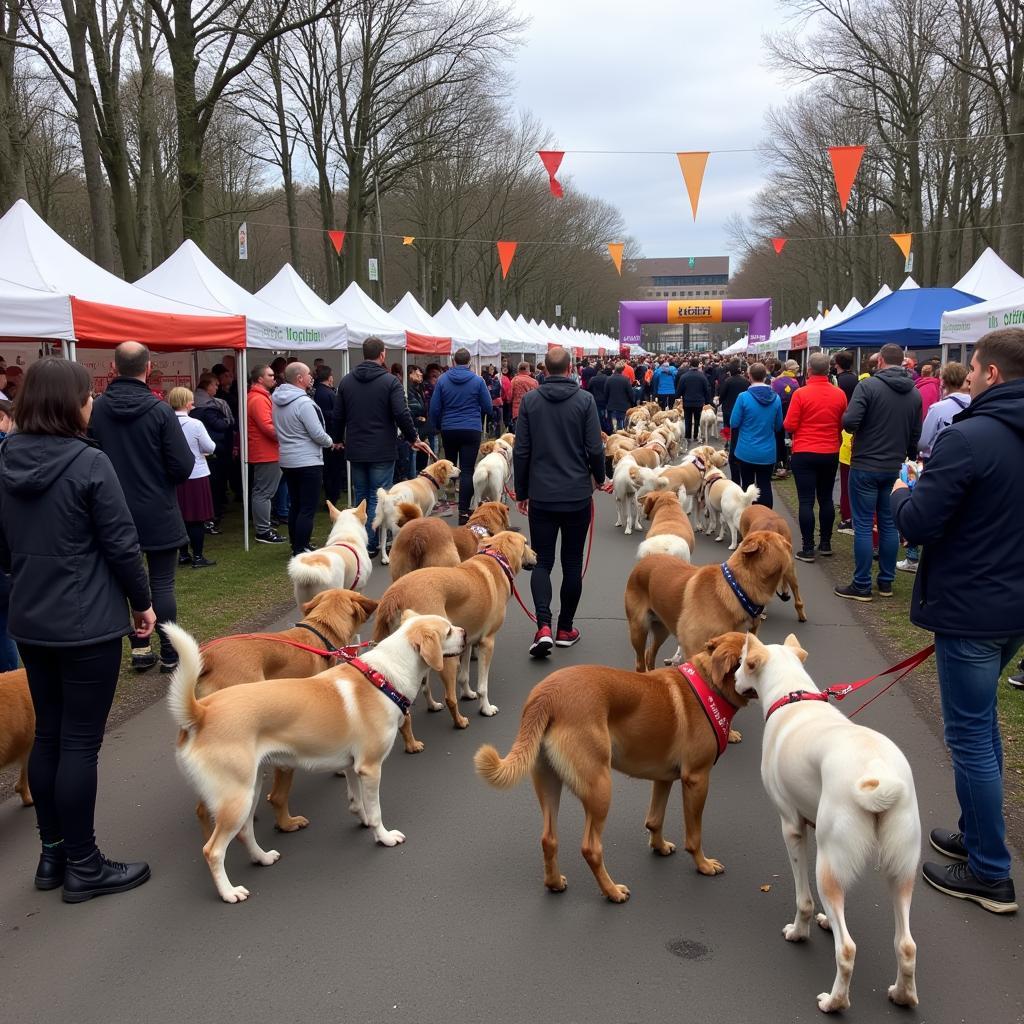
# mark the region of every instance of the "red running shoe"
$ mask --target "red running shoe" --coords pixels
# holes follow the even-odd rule
[[[556,634],[555,645],[559,647],[570,647],[576,644],[582,638],[579,629],[574,628],[570,630],[559,629]]]
[[[549,626],[543,624],[537,631],[529,650],[531,656],[537,658],[543,658],[549,655],[554,645],[552,634]]]

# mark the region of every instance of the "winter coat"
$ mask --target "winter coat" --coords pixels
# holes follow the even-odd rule
[[[407,403],[420,439],[425,439],[431,431],[428,416],[428,405],[424,393],[424,386],[422,382],[418,384],[410,382],[407,386]]]
[[[847,400],[848,405],[851,398],[858,382],[857,376],[851,371],[842,371],[836,375],[836,384],[843,392]]]
[[[600,485],[605,479],[605,457],[596,405],[591,395],[565,376],[548,376],[540,387],[523,398],[517,420],[513,459],[516,496],[518,500],[528,499],[537,510],[564,511],[578,509],[591,501],[593,490],[592,478]]]
[[[201,423],[214,443],[216,456],[226,467],[231,459],[234,435],[234,422],[230,410],[225,403],[209,395],[200,389],[195,392],[195,407],[189,415]]]
[[[279,445],[279,463],[282,469],[295,469],[323,465],[323,449],[331,446],[333,442],[331,435],[327,432],[323,414],[318,406],[304,390],[293,384],[285,383],[276,388],[271,396],[273,422]]]
[[[682,398],[684,407],[702,406],[711,402],[711,388],[706,375],[697,368],[691,367],[679,376],[676,381],[675,390],[676,397]]]
[[[129,607],[140,612],[150,607],[151,597],[135,525],[113,465],[97,443],[88,439],[13,433],[0,448],[0,570],[13,572],[8,631],[16,641],[55,647],[73,647],[122,637],[131,632]],[[172,424],[184,445],[184,438],[176,421]]]
[[[633,386],[624,373],[614,373],[608,378],[606,386],[606,408],[611,413],[624,413],[635,405]]]
[[[897,474],[904,459],[916,457],[921,430],[921,398],[909,373],[901,367],[888,367],[859,382],[843,419],[843,428],[854,435],[853,442],[851,469],[872,472]]]
[[[922,422],[931,408],[941,397],[941,384],[938,378],[932,376],[928,377],[920,376],[914,382],[915,389],[920,393]]]
[[[312,397],[323,415],[325,427],[328,433],[333,435],[333,424],[334,406],[336,395],[336,388],[330,386],[324,381],[315,383]]]
[[[482,378],[467,367],[456,365],[441,376],[431,397],[430,408],[430,419],[442,432],[458,430],[478,431],[482,430],[482,418],[491,414],[493,405],[490,393]]]
[[[1024,379],[993,386],[974,399],[936,439],[926,467],[913,490],[899,489],[890,498],[896,524],[908,543],[923,546],[914,585],[910,616],[912,623],[933,632],[973,638],[1001,638],[1024,634],[1024,546],[1020,542],[1020,522],[1024,499],[1024,393]]]
[[[510,386],[511,390],[511,406],[513,420],[517,417],[521,400],[528,392],[534,390],[539,386],[536,380],[527,372],[517,373],[511,380]]]
[[[660,366],[653,372],[651,380],[652,393],[656,395],[673,395],[675,391],[677,368],[669,362]]]
[[[838,452],[841,446],[841,424],[847,405],[845,396],[838,386],[832,384],[827,376],[812,375],[808,377],[807,383],[793,394],[788,409],[784,417],[784,429],[792,435],[792,454],[804,452],[833,454]]]
[[[258,383],[250,387],[247,398],[247,433],[248,447],[247,462],[252,463],[277,463],[279,455],[279,447],[273,423],[271,394],[262,384]]]
[[[333,431],[335,440],[344,441],[346,460],[354,462],[394,462],[397,458],[397,433],[399,429],[410,445],[419,439],[401,383],[380,364],[372,361],[363,361],[342,379],[335,399]]]
[[[724,424],[729,424],[735,403],[739,396],[749,388],[749,380],[743,375],[730,375],[722,384],[719,395]]]
[[[595,376],[600,372],[597,367],[590,365],[585,365],[580,372],[581,381],[581,385],[584,389],[589,390],[591,382]]]
[[[97,441],[112,464],[131,512],[142,551],[157,551],[180,547],[188,541],[176,496],[176,486],[188,480],[194,467],[194,456],[170,406],[156,398],[145,383],[133,378],[117,377],[95,401],[89,426],[89,434]]]
[[[588,390],[595,400],[596,405],[599,410],[603,410],[607,408],[607,384],[610,376],[602,372],[598,372],[591,378]]]
[[[791,371],[785,371],[773,380],[771,385],[773,390],[779,397],[782,404],[783,417],[787,413],[791,400],[801,385]]]
[[[935,403],[930,407],[923,423],[921,437],[919,443],[919,456],[924,459],[929,458],[937,436],[950,425],[954,418],[970,404],[970,395],[962,392],[956,392],[944,399]]]
[[[739,431],[739,439],[735,451],[736,458],[741,461],[759,465],[774,464],[776,460],[776,445],[775,434],[783,428],[781,401],[769,386],[760,384],[751,386],[737,398],[730,419],[731,430]]]

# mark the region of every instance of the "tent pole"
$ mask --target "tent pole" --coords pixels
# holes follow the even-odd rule
[[[70,360],[70,345],[71,343],[67,340],[61,340],[61,349],[62,357],[66,360]]]
[[[244,527],[244,549],[247,553],[250,549],[250,540],[249,505],[250,501],[248,467],[247,408],[248,370],[247,361],[247,350],[243,347],[238,352],[238,365],[241,371],[241,380],[237,381],[239,397],[238,408],[239,443],[240,450]]]

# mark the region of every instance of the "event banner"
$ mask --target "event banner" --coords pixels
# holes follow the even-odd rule
[[[666,323],[722,323],[722,300],[670,300],[667,304]]]

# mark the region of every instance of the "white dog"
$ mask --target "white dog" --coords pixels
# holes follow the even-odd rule
[[[757,486],[752,484],[744,491],[739,485],[720,474],[707,488],[704,494],[704,513],[703,522],[697,525],[704,527],[704,532],[710,535],[718,528],[717,542],[722,542],[726,529],[730,530],[730,541],[729,550],[735,550],[738,545],[740,520],[744,511],[758,499],[760,492]]]
[[[476,508],[480,504],[487,501],[503,501],[504,488],[512,474],[513,446],[499,438],[493,442],[493,450],[477,462],[473,475],[474,493],[471,503],[471,508]]]
[[[709,445],[712,439],[719,436],[717,411],[713,405],[707,404],[704,405],[701,413],[699,426],[701,442],[702,445]]]
[[[448,482],[459,477],[460,469],[447,459],[439,459],[429,465],[415,477],[394,484],[389,489],[379,488],[377,492],[377,506],[372,525],[378,531],[382,565],[390,562],[387,544],[389,533],[392,537],[398,532],[401,515],[398,506],[403,502],[417,505],[424,517],[429,516]]]
[[[902,1006],[916,1006],[916,946],[910,932],[909,915],[919,855],[921,827],[913,777],[905,756],[885,735],[850,722],[838,709],[819,699],[786,699],[801,691],[811,696],[820,693],[802,665],[806,655],[792,633],[782,645],[766,646],[749,634],[735,684],[737,693],[760,699],[765,711],[761,773],[764,787],[778,810],[794,876],[796,891],[796,916],[782,931],[786,941],[796,942],[808,939],[813,906],[808,877],[807,826],[815,827],[817,851],[816,880],[825,913],[817,915],[818,925],[833,932],[837,970],[832,990],[817,996],[818,1008],[826,1013],[850,1007],[849,990],[856,950],[845,920],[846,893],[869,862],[875,862],[890,884],[895,920],[896,981],[888,990],[889,999]]]
[[[287,572],[292,581],[296,603],[300,609],[317,594],[336,587],[363,592],[372,573],[372,562],[368,553],[368,542],[366,530],[366,501],[364,500],[354,509],[339,510],[328,500],[327,506],[332,526],[325,546],[315,551],[297,554],[289,561]]]
[[[617,513],[615,527],[625,526],[624,535],[631,535],[634,526],[639,527],[641,523],[641,510],[637,500],[637,492],[657,475],[657,470],[642,468],[628,452],[617,463],[613,472],[613,494],[615,499]]]

